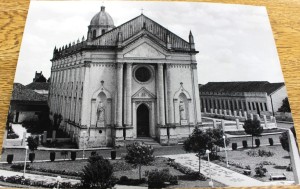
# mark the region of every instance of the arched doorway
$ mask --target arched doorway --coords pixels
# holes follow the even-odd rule
[[[148,107],[144,104],[141,104],[137,109],[137,137],[148,137],[149,135],[149,111]]]

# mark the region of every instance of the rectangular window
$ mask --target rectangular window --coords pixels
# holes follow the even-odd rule
[[[268,104],[264,103],[265,109],[265,111],[268,111],[267,105]]]
[[[256,110],[255,104],[256,103],[252,102],[252,106],[253,110]]]
[[[243,101],[243,105],[244,111],[248,110],[246,108],[246,103],[247,102]]]
[[[263,105],[264,104],[260,103],[261,111],[263,111]]]
[[[238,102],[234,101],[234,108],[237,109],[237,103]]]
[[[251,104],[252,103],[248,102],[248,106],[249,110],[253,109],[251,108]]]
[[[216,100],[212,101],[214,102],[214,109],[216,109]]]
[[[239,109],[242,109],[241,101],[238,101],[239,107]]]

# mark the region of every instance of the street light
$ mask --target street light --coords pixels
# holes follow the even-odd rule
[[[28,146],[23,147],[25,148],[25,154],[24,167],[23,177],[25,177],[26,167],[27,156]]]
[[[213,189],[213,182],[211,173],[210,160],[209,154],[212,152],[208,150],[206,150],[206,154],[208,155],[208,159],[209,167],[210,178],[209,187],[210,185]]]
[[[229,167],[228,162],[228,156],[227,152],[226,139],[225,135],[223,135],[224,146],[226,159],[226,166]]]
[[[56,180],[57,182],[57,189],[59,189],[59,185],[62,179],[61,176],[57,176]]]

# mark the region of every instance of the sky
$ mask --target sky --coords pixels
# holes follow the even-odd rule
[[[280,82],[284,81],[273,35],[266,8],[264,7],[240,5],[210,3],[188,2],[155,2],[151,1],[147,2],[127,1],[31,1],[21,46],[15,78],[15,82],[25,84],[29,84],[32,80],[36,71],[43,73],[46,78],[50,77],[51,69],[51,60],[54,47],[60,47],[87,36],[87,28],[93,16],[100,11],[100,7],[104,5],[107,12],[112,16],[116,27],[131,19],[141,14],[143,8],[143,14],[160,24],[187,41],[190,30],[193,32],[196,50],[200,52],[196,55],[198,66],[198,82],[202,84],[215,81],[259,81]]]

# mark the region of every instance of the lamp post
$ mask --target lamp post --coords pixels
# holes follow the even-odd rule
[[[25,177],[26,167],[27,156],[28,146],[25,146],[25,154],[24,167],[23,177]]]
[[[210,185],[213,189],[213,182],[211,173],[210,160],[209,154],[212,152],[208,150],[206,150],[206,153],[208,156],[209,170],[210,178],[209,187]]]
[[[223,135],[224,146],[226,159],[226,166],[229,167],[228,162],[228,156],[227,152],[226,139],[225,135]]]
[[[61,181],[62,177],[61,179],[61,176],[57,176],[56,180],[57,182],[57,189],[59,189],[59,185]]]

